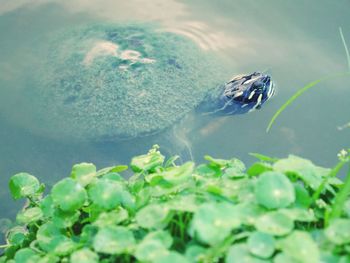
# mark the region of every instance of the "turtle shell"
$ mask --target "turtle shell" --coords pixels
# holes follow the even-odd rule
[[[31,105],[33,129],[38,132],[57,137],[68,136],[76,138],[94,139],[109,138],[130,138],[153,134],[169,127],[197,106],[208,92],[224,80],[219,67],[211,55],[202,50],[190,40],[182,36],[161,30],[153,25],[137,25],[133,24],[121,25],[100,24],[81,27],[59,33],[49,41],[48,53],[41,67],[36,70],[36,82],[31,92],[34,99]]]

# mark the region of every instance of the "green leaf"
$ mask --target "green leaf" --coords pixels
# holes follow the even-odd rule
[[[258,231],[262,232],[276,236],[281,236],[285,235],[289,233],[293,230],[294,226],[294,223],[292,219],[288,216],[281,212],[275,211],[264,214],[255,221],[255,226]]]
[[[317,221],[313,210],[312,209],[308,209],[296,207],[294,207],[290,208],[280,209],[279,211],[286,214],[288,217],[295,221],[304,222],[310,222]]]
[[[55,210],[55,208],[51,195],[49,195],[47,196],[41,200],[40,205],[40,207],[42,211],[44,216],[47,217],[52,217]]]
[[[198,245],[192,245],[190,244],[187,248],[185,254],[185,255],[190,261],[191,262],[202,262],[202,258],[203,258],[207,250],[203,247]]]
[[[175,164],[175,161],[179,159],[181,157],[177,155],[173,156],[171,156],[166,162],[164,165],[165,169],[166,168],[174,166],[178,166]]]
[[[89,197],[94,204],[103,209],[110,210],[115,208],[121,204],[122,200],[122,192],[124,191],[122,187],[118,182],[107,179],[102,179],[98,180],[89,187],[88,192]]]
[[[333,220],[329,226],[325,229],[325,234],[328,239],[332,242],[338,245],[342,245],[345,244],[350,243],[350,219],[347,219],[339,218],[334,220]]]
[[[262,259],[260,259],[255,257],[249,253],[249,250],[246,244],[239,244],[231,246],[226,256],[226,258],[225,262],[228,263],[265,263],[270,262]]]
[[[99,258],[98,255],[89,249],[87,248],[83,248],[81,249],[76,251],[71,254],[70,258],[70,262],[76,262],[93,263],[97,263],[99,262]]]
[[[36,252],[29,248],[22,248],[16,252],[14,259],[16,263],[37,263],[40,258],[40,257]]]
[[[263,162],[256,162],[258,163],[254,163],[247,171],[247,174],[252,177],[257,176],[265,172],[273,170],[271,164]]]
[[[245,166],[243,162],[235,158],[229,159],[231,160],[220,159],[214,158],[208,155],[205,155],[204,158],[205,160],[209,161],[209,165],[214,166],[216,166],[220,168],[229,168],[229,167],[237,169],[235,170],[241,172],[245,171]]]
[[[258,159],[263,162],[268,162],[273,163],[279,160],[278,158],[275,158],[267,156],[262,154],[256,153],[250,153],[248,154]]]
[[[306,263],[320,263],[320,254],[317,245],[308,232],[300,231],[298,230],[294,231],[288,236],[284,239],[280,240],[278,244],[279,247],[286,255],[295,260],[295,262]]]
[[[347,217],[349,217],[350,219],[350,199],[349,199],[345,202],[344,207],[344,212],[346,213]]]
[[[271,257],[275,250],[275,241],[274,237],[268,234],[259,232],[253,232],[249,237],[247,242],[250,253],[251,253],[256,256],[263,258],[267,258]]]
[[[33,208],[28,208],[23,210],[19,213],[17,215],[16,219],[18,223],[23,224],[28,224],[33,223],[39,220],[43,217],[43,213],[41,209],[38,207],[31,207]]]
[[[130,166],[131,166],[132,170],[136,172],[147,171],[152,171],[157,167],[162,165],[165,157],[158,151],[159,146],[155,145],[151,149],[148,154],[144,155],[137,156],[133,158],[132,158]]]
[[[282,252],[278,254],[274,257],[274,263],[296,263],[296,262],[293,258]]]
[[[179,184],[186,181],[191,177],[194,167],[194,163],[192,162],[188,162],[180,166],[171,167],[164,171],[160,174],[163,179],[172,184],[175,185]]]
[[[234,228],[238,228],[241,224],[240,216],[234,206],[228,203],[210,203],[201,205],[194,215],[193,219],[191,223],[190,234],[195,238],[202,242],[212,245],[224,240],[230,233]]]
[[[242,223],[243,221],[245,225],[254,225],[258,218],[264,214],[266,213],[266,209],[254,203],[248,202],[244,203],[240,203],[235,206],[236,212],[239,216],[241,220]]]
[[[51,194],[54,204],[60,207],[64,211],[73,211],[78,209],[82,207],[87,199],[87,194],[84,188],[78,183],[74,180],[70,178],[65,178],[54,185],[52,189]]]
[[[257,202],[262,205],[269,209],[283,208],[288,206],[295,201],[295,194],[294,187],[287,177],[284,174],[276,172],[266,172],[261,174],[258,179],[256,183],[255,190],[255,194]]]
[[[180,254],[176,252],[171,251],[169,252],[161,255],[156,258],[153,262],[154,263],[181,263],[190,263],[187,258]]]
[[[71,174],[70,176],[74,179],[79,182],[80,185],[85,186],[89,184],[96,176],[96,167],[94,164],[90,163],[82,163],[78,164],[75,164],[72,168]]]
[[[211,178],[220,177],[222,173],[222,172],[220,168],[216,166],[211,166],[207,164],[202,164],[198,166],[197,165],[195,172],[195,173],[201,175],[199,176],[210,177],[208,178],[213,177]]]
[[[167,247],[160,241],[162,240],[151,238],[146,236],[146,237],[137,247],[135,253],[136,258],[141,261],[152,262],[154,262],[155,259],[164,255],[167,255],[168,253]]]
[[[52,222],[59,228],[66,228],[71,227],[79,220],[80,212],[78,211],[64,211],[58,208],[54,211]]]
[[[80,244],[82,244],[88,247],[92,247],[94,239],[97,233],[99,228],[97,226],[88,224],[83,227],[80,237]]]
[[[40,247],[47,252],[51,252],[58,255],[65,255],[74,250],[75,248],[75,244],[69,239],[65,236],[63,234],[63,230],[58,228],[54,223],[50,222],[49,222],[40,226],[36,235],[37,240]]]
[[[225,171],[223,175],[223,177],[234,179],[239,178],[246,177],[246,174],[244,173],[245,169],[245,166],[237,165],[238,166],[229,167],[225,169]]]
[[[109,173],[104,174],[101,178],[104,179],[110,180],[118,182],[125,182],[125,180],[119,173],[111,172]]]
[[[112,167],[112,169],[108,172],[115,173],[119,173],[127,170],[128,168],[128,166],[126,165],[119,165]]]
[[[311,197],[308,192],[304,187],[299,184],[295,184],[294,186],[296,198],[295,203],[295,205],[300,207],[307,208],[308,208],[311,203]]]
[[[19,173],[13,176],[12,176],[9,183],[9,187],[13,198],[17,199],[25,197],[29,197],[35,195],[40,189],[40,184],[37,178],[27,173]]]
[[[135,244],[135,240],[132,232],[125,227],[117,226],[110,226],[104,227],[99,229],[94,239],[93,243],[93,247],[96,252],[108,254],[117,254],[128,253],[134,248]]]
[[[102,212],[98,217],[93,223],[93,224],[97,226],[102,227],[110,225],[117,225],[126,220],[129,218],[128,212],[124,209],[122,208],[117,209],[119,210],[115,210],[108,212]]]
[[[143,208],[139,211],[137,213],[135,217],[137,224],[142,227],[148,229],[160,229],[165,228],[168,222],[168,215],[169,211],[167,207],[160,205],[156,204],[152,204]]]
[[[166,248],[170,248],[173,242],[173,239],[169,232],[161,230],[157,230],[149,233],[145,236],[142,242],[154,241],[158,241],[160,243]]]
[[[329,174],[330,170],[325,168],[314,165],[311,161],[293,155],[289,155],[289,157],[285,159],[282,159],[276,162],[273,166],[274,170],[283,173],[291,173],[295,175],[301,179],[308,186],[316,191],[321,184],[323,180],[323,178]]]
[[[21,246],[26,238],[28,234],[28,230],[23,227],[19,226],[15,226],[8,231],[6,236],[7,238],[7,242],[12,245],[15,246]]]
[[[163,204],[170,210],[186,212],[193,212],[197,211],[201,203],[200,199],[195,195],[190,194],[192,195],[179,195],[169,201]]]

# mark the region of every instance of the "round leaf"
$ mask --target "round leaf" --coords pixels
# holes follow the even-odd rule
[[[135,256],[139,261],[154,262],[155,259],[164,255],[167,255],[168,251],[164,246],[159,240],[146,240],[148,241],[143,241],[138,245],[136,250],[135,252]]]
[[[63,211],[73,211],[81,208],[84,204],[87,199],[87,194],[84,188],[78,183],[74,180],[70,178],[67,178],[60,181],[53,186],[51,194],[54,204],[58,205]]]
[[[190,263],[189,260],[182,255],[176,252],[171,251],[169,252],[161,255],[156,258],[153,262],[154,263],[180,263],[178,262],[185,263]]]
[[[16,218],[17,222],[21,223],[22,224],[29,224],[34,222],[40,220],[43,216],[42,210],[38,207],[31,207],[33,208],[29,208],[25,209],[19,213],[18,213]]]
[[[318,247],[314,240],[312,238],[309,233],[297,230],[293,232],[288,236],[284,239],[279,241],[279,247],[286,255],[295,260],[295,262],[306,263],[320,263],[320,257]]]
[[[226,256],[226,263],[265,263],[269,262],[262,259],[257,258],[250,254],[248,249],[247,245],[243,244],[237,244],[239,245],[235,245],[231,246]]]
[[[157,241],[161,243],[165,248],[170,248],[173,242],[173,239],[169,232],[161,230],[157,230],[159,231],[155,231],[151,232],[145,236],[142,242],[147,241]]]
[[[78,211],[64,211],[58,208],[56,209],[55,210],[53,216],[53,222],[57,227],[62,228],[67,228],[73,226],[74,223],[78,221],[80,214],[80,212]]]
[[[79,182],[82,186],[86,186],[87,185],[95,178],[96,174],[96,168],[94,164],[90,163],[82,163],[78,164],[75,164],[72,169],[71,173],[71,177]]]
[[[107,179],[100,179],[89,187],[88,192],[89,197],[94,204],[103,209],[110,210],[116,208],[121,203],[122,199],[123,190],[121,185],[118,183],[114,181]]]
[[[33,195],[38,191],[40,190],[40,184],[37,178],[27,173],[19,173],[11,177],[9,184],[9,186],[12,196],[14,199],[18,199],[23,197],[27,197]]]
[[[6,236],[7,236],[8,243],[15,246],[21,246],[24,241],[28,233],[28,232],[24,227],[16,226],[9,230]]]
[[[23,248],[19,250],[16,253],[14,258],[16,263],[37,263],[40,258],[40,257],[36,252],[29,248]]]
[[[256,222],[255,223],[255,227],[261,232],[267,233],[276,236],[281,236],[285,235],[289,233],[293,230],[294,226],[294,223],[292,219],[283,213],[281,212],[275,211],[277,212],[270,212],[258,218]]]
[[[72,240],[67,237],[63,235],[62,230],[61,230],[55,225],[51,222],[50,222],[40,226],[37,232],[37,240],[40,247],[47,252],[54,253],[52,254],[59,255],[66,255],[75,250],[76,246],[76,245]]]
[[[89,249],[87,248],[83,248],[72,253],[70,257],[70,262],[76,262],[93,263],[98,263],[99,261],[98,255]]]
[[[267,258],[271,257],[275,250],[275,241],[274,237],[268,234],[259,232],[254,232],[249,236],[248,240],[248,244],[249,250],[252,254],[262,258]]]
[[[256,183],[255,190],[255,194],[257,202],[267,208],[272,209],[283,208],[288,206],[295,201],[295,192],[293,184],[289,180],[284,174],[276,172],[266,172],[261,174],[258,179]]]
[[[285,253],[282,252],[278,254],[274,257],[274,259],[273,263],[296,263],[294,259],[285,254]]]
[[[350,219],[346,219],[338,218],[331,222],[331,224],[326,228],[325,233],[326,236],[329,240],[338,245],[347,244],[345,243],[350,243]]]
[[[168,214],[169,210],[165,207],[160,205],[152,204],[143,208],[137,213],[135,218],[138,225],[144,228],[149,229],[161,229],[165,227],[167,223],[166,221]]]
[[[203,247],[198,245],[189,245],[186,250],[185,254],[188,259],[192,262],[201,262],[201,258],[205,255],[206,250],[207,249]]]
[[[138,172],[144,171],[148,171],[152,172],[155,168],[162,165],[164,161],[165,157],[158,151],[159,146],[155,145],[154,145],[148,154],[137,156],[132,158],[130,165],[133,171]]]
[[[241,224],[241,220],[239,214],[233,205],[226,203],[209,203],[201,206],[194,215],[193,219],[191,223],[190,234],[194,237],[199,239],[199,240],[208,244],[214,245],[223,240],[228,236],[233,229],[239,227]]]
[[[120,209],[111,211],[109,212],[102,212],[94,222],[93,224],[97,226],[102,227],[110,225],[117,225],[129,218],[128,212],[125,209],[121,208]]]
[[[94,250],[101,253],[112,254],[119,254],[126,253],[133,248],[135,244],[135,240],[132,232],[125,227],[115,226],[110,226],[108,227],[104,227],[99,230],[95,237],[93,242],[93,246]]]

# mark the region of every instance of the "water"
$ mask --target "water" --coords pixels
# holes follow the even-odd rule
[[[234,1],[230,0],[210,1],[141,0],[123,1],[106,0],[86,1],[81,0],[59,1],[32,0],[29,6],[22,0],[0,0],[0,105],[11,110],[0,113],[0,217],[14,218],[16,212],[22,204],[11,200],[7,187],[10,176],[21,171],[32,173],[49,186],[61,178],[68,175],[73,164],[84,161],[94,163],[99,167],[122,163],[127,164],[132,156],[146,152],[154,143],[158,143],[168,154],[182,151],[187,159],[183,145],[187,144],[191,149],[194,159],[200,163],[204,154],[225,158],[238,157],[249,164],[254,160],[247,153],[257,152],[273,156],[283,157],[290,153],[312,159],[319,165],[330,166],[335,163],[337,151],[349,147],[350,128],[339,131],[337,127],[350,121],[348,102],[350,95],[349,78],[342,78],[326,81],[306,93],[282,114],[268,134],[264,131],[274,112],[299,88],[311,81],[326,75],[347,70],[346,58],[337,27],[342,26],[346,41],[350,44],[350,2],[346,0],[280,1]],[[276,82],[278,91],[274,98],[256,112],[224,118],[218,118],[192,128],[190,120],[176,130],[176,136],[164,134],[131,140],[100,143],[72,140],[65,138],[55,138],[37,133],[25,125],[26,121],[24,112],[19,111],[21,86],[30,84],[25,81],[26,63],[31,60],[35,69],[37,54],[37,41],[48,34],[64,28],[95,22],[110,22],[121,23],[126,22],[157,22],[164,29],[190,38],[204,51],[215,55],[220,64],[234,74],[253,72],[257,70],[267,70]],[[20,94],[18,101],[10,100],[15,97]]]

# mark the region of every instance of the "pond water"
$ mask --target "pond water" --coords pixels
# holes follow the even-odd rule
[[[340,130],[336,128],[350,121],[349,102],[350,93],[349,78],[339,78],[322,82],[300,98],[279,117],[269,133],[265,132],[268,122],[274,113],[295,91],[311,81],[327,75],[347,71],[347,63],[338,28],[342,27],[345,38],[350,44],[350,2],[346,0],[279,1],[225,0],[216,1],[136,0],[123,1],[107,0],[84,1],[80,0],[59,1],[37,0],[28,2],[23,0],[0,0],[0,199],[0,217],[14,218],[16,212],[22,204],[11,200],[7,187],[10,176],[18,172],[25,171],[37,176],[40,180],[49,186],[69,174],[72,164],[80,162],[93,162],[100,168],[114,164],[128,164],[132,156],[146,152],[153,144],[158,143],[166,154],[183,153],[183,159],[187,160],[189,147],[195,161],[200,163],[205,153],[220,158],[238,157],[248,164],[254,160],[247,153],[256,152],[278,157],[294,154],[311,159],[319,165],[330,166],[335,163],[337,153],[340,149],[350,147],[350,129]],[[121,141],[111,140],[101,142],[73,139],[66,136],[50,136],[41,133],[27,122],[30,117],[31,101],[24,98],[27,94],[18,91],[31,89],[30,74],[25,71],[29,68],[40,75],[40,68],[35,66],[41,58],[40,45],[44,45],[47,37],[65,28],[72,28],[94,22],[99,23],[156,22],[162,29],[171,31],[190,39],[205,53],[211,54],[222,67],[233,75],[258,71],[266,71],[271,74],[277,86],[277,94],[258,111],[246,114],[214,119],[193,127],[191,120],[184,122],[176,132],[176,136],[171,136],[167,131],[151,136]],[[46,123],[39,123],[43,128]],[[223,83],[229,79],[222,79]]]

